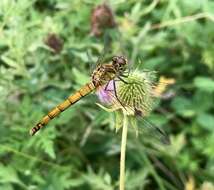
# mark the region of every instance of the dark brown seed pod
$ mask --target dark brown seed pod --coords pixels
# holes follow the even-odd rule
[[[112,28],[116,26],[116,24],[113,13],[111,9],[108,5],[104,3],[104,4],[99,5],[95,7],[92,11],[91,16],[91,34],[96,36],[97,37],[101,36],[102,35],[104,30],[108,28]]]
[[[61,52],[63,47],[63,42],[57,34],[51,33],[52,34],[48,34],[47,38],[45,40],[45,44],[51,48],[55,54],[57,54]]]

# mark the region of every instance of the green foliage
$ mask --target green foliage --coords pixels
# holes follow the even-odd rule
[[[118,188],[119,157],[120,152],[120,131],[116,134],[113,127],[113,117],[95,104],[96,100],[91,96],[86,97],[53,121],[35,137],[29,137],[29,129],[35,125],[50,109],[59,103],[71,93],[81,87],[88,80],[93,64],[87,55],[89,51],[94,62],[100,54],[103,47],[103,40],[90,36],[90,13],[94,6],[102,1],[78,0],[71,1],[53,0],[0,0],[0,7],[0,163],[0,189],[4,190],[65,189],[87,189],[98,190],[102,189],[111,190]],[[194,178],[195,188],[203,190],[208,183],[212,189],[214,178],[214,52],[213,46],[214,40],[214,4],[212,0],[201,1],[197,0],[193,1],[182,0],[140,1],[136,0],[128,1],[123,0],[117,1],[109,0],[119,26],[120,34],[115,30],[110,31],[113,41],[110,54],[118,54],[124,51],[131,62],[137,64],[141,60],[140,68],[155,70],[161,75],[172,77],[176,80],[177,86],[173,90],[176,97],[160,102],[150,119],[168,133],[173,144],[168,147],[148,144],[140,135],[138,139],[128,135],[127,159],[127,172],[126,185],[129,190],[145,189],[183,189],[189,181],[189,177]],[[48,35],[54,33],[63,41],[63,50],[59,53],[54,53],[52,49],[45,44]]]

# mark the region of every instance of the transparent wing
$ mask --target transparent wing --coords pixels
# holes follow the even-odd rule
[[[148,137],[150,139],[155,139],[162,143],[166,145],[168,145],[170,144],[170,140],[168,136],[163,130],[147,119],[142,117],[137,117],[138,128],[134,130],[138,132],[141,136],[141,134]]]
[[[86,52],[89,63],[90,73],[92,73],[95,68],[96,65],[92,55],[91,50],[87,50]]]
[[[102,51],[96,63],[96,66],[98,66],[105,62],[105,56],[108,52],[110,50],[111,40],[111,39],[108,33],[106,31],[104,34],[104,46]]]
[[[111,38],[110,37],[107,33],[106,31],[103,38],[104,38],[104,45],[99,57],[98,57],[96,61],[95,60],[94,56],[92,56],[92,54],[91,50],[89,50],[86,52],[89,62],[90,67],[90,71],[91,73],[100,65],[104,63],[105,63],[106,56],[108,53],[110,49],[111,42]]]

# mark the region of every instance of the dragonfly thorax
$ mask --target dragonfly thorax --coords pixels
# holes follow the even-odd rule
[[[121,74],[126,70],[127,62],[126,58],[122,56],[114,56],[111,63],[99,65],[94,71],[92,74],[92,80],[95,87],[101,86],[107,84],[109,81],[114,79]]]
[[[102,86],[106,84],[111,80],[113,80],[116,76],[116,71],[113,67],[112,64],[103,64],[99,66],[94,70],[94,72],[92,74],[92,81],[95,87],[97,87]]]

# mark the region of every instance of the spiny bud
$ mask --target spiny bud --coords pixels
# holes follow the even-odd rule
[[[142,116],[142,118],[149,115],[153,108],[156,101],[157,95],[157,85],[155,81],[156,80],[156,76],[155,72],[151,71],[144,71],[134,70],[136,71],[131,71],[127,77],[123,77],[119,82],[114,81],[110,81],[107,86],[101,87],[98,89],[97,94],[101,102],[106,104],[109,107],[105,107],[102,105],[98,104],[100,107],[108,112],[115,112],[115,127],[118,131],[122,126],[122,122],[124,117],[128,116],[128,120],[131,126],[133,126],[137,136],[138,132],[137,121],[138,116]],[[116,85],[113,84],[116,82]]]
[[[128,77],[124,79],[125,83],[121,81],[120,81],[118,86],[117,89],[117,95],[121,101],[121,105],[117,104],[120,108],[122,108],[126,115],[132,115],[136,114],[136,112],[140,114],[147,115],[151,112],[153,105],[154,101],[153,90],[154,83],[153,85],[154,76],[154,72],[140,72],[136,70],[132,72],[131,72]]]
[[[127,78],[123,78],[124,81],[122,81],[116,82],[116,88],[114,88],[113,81],[109,81],[107,88],[106,87],[106,86],[100,88],[97,92],[97,94],[101,102],[108,105],[111,109],[109,110],[117,110],[122,109],[125,115],[142,115],[144,116],[149,114],[153,107],[154,99],[154,86],[155,88],[154,82],[155,76],[154,72],[142,71],[138,71],[136,70],[131,72],[130,73]]]
[[[107,28],[112,28],[116,26],[116,25],[113,13],[111,9],[108,5],[104,3],[104,4],[99,5],[94,8],[91,15],[91,31],[92,35],[94,35],[98,37],[102,35],[104,30]]]
[[[53,51],[53,52],[57,54],[58,53],[60,53],[63,47],[63,43],[62,41],[57,34],[51,33],[52,34],[48,34],[47,38],[45,40],[45,44],[50,47]]]

